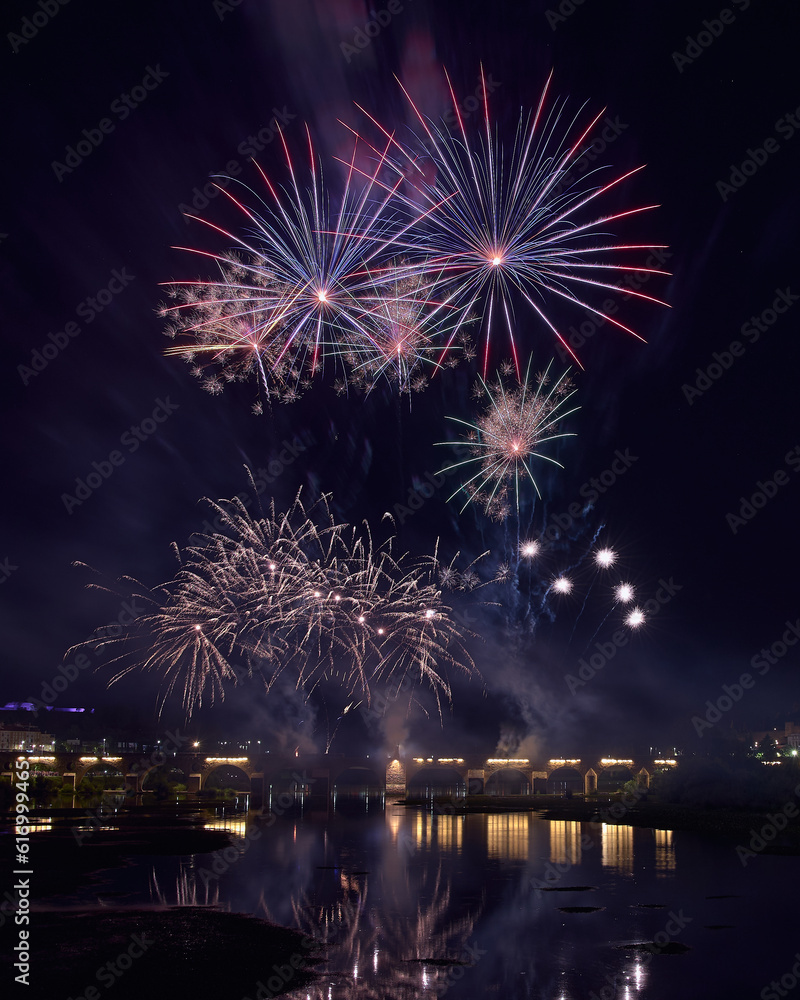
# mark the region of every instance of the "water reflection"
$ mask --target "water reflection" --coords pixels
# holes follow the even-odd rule
[[[178,873],[169,884],[160,879],[155,864],[151,868],[149,880],[151,902],[167,907],[178,906],[218,906],[220,902],[219,881],[212,879],[197,879],[197,873],[191,865],[182,860]]]
[[[246,835],[248,825],[248,821],[245,814],[216,817],[204,823],[203,828],[209,830],[230,832],[235,837],[244,839]]]
[[[655,842],[655,865],[657,877],[662,877],[669,873],[674,872],[676,863],[675,857],[674,836],[673,831],[669,830],[653,830]]]
[[[791,893],[781,892],[800,871],[797,858],[762,858],[767,864],[742,867],[734,852],[690,835],[611,824],[547,821],[527,813],[451,815],[388,805],[385,811],[347,815],[307,803],[278,817],[230,815],[207,821],[206,828],[232,831],[232,845],[207,854],[136,858],[117,873],[103,872],[110,895],[122,888],[159,906],[209,906],[258,916],[300,930],[321,945],[323,958],[314,985],[288,993],[289,1000],[412,1000],[444,995],[450,1000],[501,997],[505,1000],[582,1000],[593,995],[655,1000],[685,994],[687,981],[693,983],[692,995],[758,996],[764,982],[746,980],[748,970],[734,972],[726,956],[745,953],[755,940],[777,970],[796,949]],[[658,941],[675,911],[687,917],[673,937],[692,951],[675,957],[624,950],[632,942]],[[769,918],[749,903],[755,897],[771,899]],[[271,963],[266,963],[263,981],[269,983]]]
[[[30,833],[39,833],[52,831],[53,827],[52,817],[29,817],[27,821],[27,825]],[[104,829],[117,829],[114,827],[107,827]]]
[[[579,864],[581,860],[581,823],[576,821],[561,821],[555,820],[550,822],[550,860],[554,863],[567,863],[571,865]]]
[[[460,851],[462,844],[463,828],[465,817],[456,815],[436,814],[419,811],[416,816],[414,827],[413,841],[416,848],[429,848],[434,847],[446,851],[451,850]]]
[[[633,872],[634,848],[634,829],[628,826],[613,824],[602,824],[601,830],[602,862],[603,866],[611,868],[623,873],[629,873]]]
[[[441,995],[450,982],[464,974],[471,962],[468,942],[482,908],[482,902],[465,912],[454,898],[452,871],[440,864],[433,868],[406,867],[402,878],[375,876],[339,878],[338,897],[333,903],[314,903],[321,893],[311,889],[295,902],[295,927],[326,946],[330,973],[324,973],[320,982],[287,995],[297,1000],[371,1000]],[[264,915],[271,917],[268,907]]]
[[[514,860],[525,860],[528,856],[528,850],[530,817],[528,813],[511,813],[507,814],[486,814],[486,836],[489,856],[494,858]]]

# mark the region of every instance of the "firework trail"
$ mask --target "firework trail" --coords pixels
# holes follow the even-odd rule
[[[564,407],[575,391],[566,373],[559,377],[550,388],[550,367],[530,378],[531,357],[523,379],[505,383],[499,371],[495,383],[489,385],[479,376],[477,391],[487,397],[483,412],[474,424],[452,417],[446,418],[468,429],[466,438],[457,443],[465,447],[471,456],[441,470],[444,475],[463,468],[470,476],[448,499],[453,499],[460,491],[467,497],[461,512],[471,503],[479,505],[491,519],[503,522],[510,516],[513,502],[518,519],[520,507],[520,483],[531,482],[538,498],[542,496],[533,474],[532,459],[541,459],[562,468],[561,463],[539,451],[540,445],[575,434],[557,432],[561,420],[577,411],[577,407],[565,411]],[[504,371],[509,377],[515,369],[509,362]],[[448,446],[452,442],[437,442]]]
[[[617,557],[616,553],[612,550],[606,547],[594,550],[594,561],[598,571],[593,577],[585,596],[580,610],[573,624],[572,631],[570,635],[570,642],[572,641],[575,631],[584,611],[589,597],[599,574],[600,569],[608,568],[616,561]],[[591,542],[592,547],[595,544],[600,533],[606,525],[602,524],[596,530]],[[584,557],[575,565],[580,565]]]
[[[181,567],[172,579],[150,592],[135,581],[128,581],[146,609],[127,633],[120,635],[116,626],[98,630],[92,642],[108,649],[117,668],[110,685],[137,669],[156,671],[164,681],[162,701],[179,689],[187,716],[204,702],[225,697],[225,687],[257,675],[268,690],[286,670],[308,695],[322,680],[336,682],[350,698],[356,694],[368,702],[372,683],[399,683],[407,676],[432,688],[441,715],[441,698],[451,699],[448,667],[472,675],[475,667],[464,645],[466,634],[443,599],[438,577],[457,574],[453,564],[441,565],[437,552],[421,559],[393,555],[393,535],[377,546],[366,523],[361,530],[334,520],[327,495],[306,511],[299,495],[286,513],[276,512],[273,501],[266,516],[254,519],[239,500],[212,505],[222,528],[179,553]],[[470,566],[459,579],[474,574]]]
[[[420,125],[415,141],[404,144],[360,107],[385,139],[382,149],[363,140],[402,184],[385,185],[388,194],[401,196],[408,210],[418,215],[406,233],[394,238],[419,274],[438,273],[432,280],[446,289],[445,301],[466,317],[475,311],[481,316],[484,335],[482,373],[487,374],[491,335],[498,316],[506,329],[516,370],[520,374],[519,354],[514,329],[514,301],[520,297],[580,366],[580,362],[545,308],[554,299],[595,315],[642,341],[642,337],[611,314],[610,307],[592,305],[592,297],[615,292],[663,305],[662,301],[614,281],[628,274],[646,276],[669,273],[636,263],[642,252],[659,248],[660,244],[627,244],[605,234],[605,227],[659,206],[648,205],[595,216],[593,203],[641,170],[642,166],[606,181],[598,179],[605,167],[583,172],[574,170],[591,143],[590,134],[606,109],[601,110],[586,126],[576,126],[581,110],[564,126],[565,100],[546,110],[551,73],[534,113],[521,113],[513,142],[505,146],[490,118],[485,78],[482,69],[483,119],[480,135],[468,134],[453,87],[447,78],[458,127],[453,132],[423,116],[406,90],[400,85]]]

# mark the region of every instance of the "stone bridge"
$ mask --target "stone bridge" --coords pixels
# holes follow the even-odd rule
[[[93,775],[119,776],[119,786],[131,794],[141,793],[151,772],[164,766],[175,776],[180,774],[190,793],[203,792],[210,776],[222,768],[234,770],[248,784],[254,806],[271,800],[273,794],[300,791],[326,796],[347,788],[429,795],[433,793],[468,794],[545,791],[563,792],[570,790],[591,794],[607,783],[615,788],[634,778],[640,786],[648,787],[653,773],[676,765],[675,759],[629,758],[605,758],[598,760],[556,758],[538,762],[527,758],[351,757],[345,755],[260,753],[240,756],[216,756],[193,752],[168,753],[156,751],[146,756],[140,754],[102,755],[57,753],[27,756],[39,771],[60,776],[75,787],[83,778]],[[10,775],[18,752],[0,751],[0,774]]]
[[[433,788],[446,783],[471,794],[498,793],[513,785],[523,793],[535,791],[565,791],[569,789],[589,794],[597,792],[600,784],[611,784],[616,788],[628,781],[635,779],[640,786],[648,787],[653,773],[676,766],[676,759],[658,758],[604,758],[600,759],[554,758],[545,761],[526,758],[416,758],[403,760],[403,786],[406,791],[411,786]]]
[[[204,790],[210,776],[220,769],[232,770],[248,782],[253,805],[260,805],[274,793],[302,791],[317,794],[332,794],[337,788],[369,786],[386,791],[386,765],[377,758],[316,754],[277,754],[266,752],[256,754],[220,756],[189,752],[168,753],[156,751],[148,755],[137,753],[99,755],[56,752],[24,755],[40,773],[59,776],[74,788],[85,778],[102,775],[119,778],[119,788],[132,795],[144,792],[149,774],[162,767],[187,786],[188,791],[195,794]],[[1,751],[0,756],[0,775],[10,777],[16,757],[24,756],[17,751]]]

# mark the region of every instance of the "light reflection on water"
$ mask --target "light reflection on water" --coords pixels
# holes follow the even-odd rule
[[[561,864],[566,863],[572,865],[579,864],[581,859],[581,823],[574,821],[566,821],[552,820],[550,824],[550,860],[555,864]]]
[[[327,946],[319,982],[286,995],[292,1000],[402,1000],[446,995],[453,1000],[481,997],[587,1000],[592,996],[649,1000],[685,995],[756,996],[769,981],[762,947],[768,939],[776,974],[783,969],[781,954],[793,956],[791,897],[781,890],[800,873],[800,858],[763,856],[758,873],[741,868],[732,844],[687,833],[570,821],[544,821],[529,813],[454,815],[404,809],[388,803],[384,812],[343,816],[324,811],[279,819],[250,841],[253,818],[223,818],[212,825],[235,833],[239,857],[221,876],[202,886],[204,855],[182,860],[180,875],[151,899],[191,905],[206,902],[257,915],[300,930]],[[688,946],[689,952],[671,955],[624,948],[657,940]],[[754,946],[762,949],[756,970],[737,968],[732,956],[752,954]],[[770,927],[752,900],[770,899]],[[265,971],[265,989],[284,988]],[[722,893],[735,898],[711,900]]]
[[[657,876],[663,876],[675,868],[675,856],[674,835],[672,830],[652,830],[655,841],[655,866]]]
[[[602,853],[602,862],[604,866],[614,869],[622,873],[629,873],[633,871],[634,853],[634,829],[628,826],[604,823],[601,827]]]
[[[401,808],[388,802],[385,808],[348,816],[304,804],[303,812],[271,818],[231,815],[208,821],[207,828],[232,832],[232,846],[212,854],[134,859],[124,872],[107,874],[130,891],[129,905],[213,906],[256,915],[299,930],[328,946],[316,985],[287,994],[293,1000],[399,1000],[446,995],[449,1000],[484,997],[586,1000],[592,996],[652,1000],[677,996],[755,996],[793,965],[796,948],[791,887],[800,873],[800,858],[761,855],[743,869],[733,843],[692,834],[570,821],[545,821],[530,813],[453,815]],[[623,945],[656,941],[677,914],[682,919],[668,939],[692,949],[683,954],[668,955],[623,949]],[[268,989],[284,986],[267,966],[262,981]]]
[[[484,817],[486,822],[486,840],[489,858],[523,860],[528,857],[529,845],[529,835],[530,813],[504,813],[502,814],[489,814]]]

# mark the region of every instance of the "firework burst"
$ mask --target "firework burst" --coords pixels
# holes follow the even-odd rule
[[[451,695],[447,671],[452,667],[471,675],[475,667],[464,645],[465,634],[442,597],[438,577],[456,572],[452,563],[442,567],[437,554],[416,560],[393,554],[393,535],[377,546],[366,524],[360,529],[335,521],[326,496],[307,512],[299,495],[288,512],[278,513],[272,504],[266,517],[252,518],[240,501],[212,505],[223,527],[180,553],[181,565],[174,578],[151,592],[134,583],[136,595],[147,606],[126,635],[102,629],[95,635],[114,654],[109,662],[118,668],[111,685],[138,668],[155,671],[165,682],[162,701],[179,688],[187,715],[206,701],[224,697],[226,686],[256,675],[268,689],[287,670],[308,695],[321,680],[337,682],[350,697],[356,693],[368,701],[373,682],[398,683],[407,677],[430,686],[439,704]]]
[[[376,198],[375,174],[364,184],[354,182],[355,148],[338,209],[333,208],[309,134],[308,141],[309,187],[302,188],[286,142],[281,134],[290,182],[286,188],[278,190],[259,167],[259,173],[269,193],[269,202],[259,198],[261,209],[249,208],[222,185],[218,189],[243,213],[249,224],[248,232],[237,236],[208,221],[198,219],[230,241],[235,250],[217,254],[179,247],[215,261],[220,274],[216,280],[167,283],[168,292],[177,303],[161,308],[168,321],[166,334],[181,341],[167,351],[187,359],[212,393],[220,391],[224,382],[256,376],[264,392],[291,402],[320,370],[326,358],[381,347],[375,340],[375,285],[395,270],[391,262],[398,229],[386,218],[385,207],[395,190],[391,187]]]
[[[441,360],[442,346],[449,330],[459,325],[461,318],[457,312],[431,296],[437,290],[421,274],[408,272],[406,261],[401,260],[376,275],[371,293],[362,299],[365,305],[364,324],[370,331],[370,336],[354,337],[342,341],[344,358],[351,372],[350,383],[369,392],[381,380],[387,381],[400,395],[423,390],[433,374],[445,364],[451,367],[458,363],[459,357],[450,354],[445,362]],[[456,348],[462,358],[473,359],[475,351],[465,330],[460,330],[457,345],[451,345],[451,352]]]
[[[539,450],[542,445],[574,434],[557,431],[560,421],[576,411],[577,407],[565,411],[565,406],[575,392],[566,372],[550,386],[549,365],[546,371],[530,378],[531,358],[523,379],[505,378],[498,372],[495,384],[488,384],[479,376],[479,387],[487,401],[483,412],[474,425],[453,417],[447,418],[467,429],[466,438],[460,442],[470,456],[442,470],[445,474],[461,468],[470,475],[449,499],[461,492],[466,496],[462,511],[471,503],[479,504],[488,516],[497,520],[507,519],[513,506],[519,512],[521,483],[532,483],[537,497],[542,497],[533,474],[532,459],[540,459],[563,468],[559,462]]]
[[[632,274],[642,280],[665,272],[638,261],[643,251],[660,249],[662,245],[622,243],[604,233],[608,226],[658,206],[648,205],[596,216],[593,203],[643,168],[638,168],[601,182],[602,167],[585,172],[575,169],[591,143],[590,136],[604,112],[578,127],[579,112],[564,126],[566,101],[546,110],[551,78],[545,84],[535,113],[520,116],[513,142],[505,146],[490,118],[486,83],[482,69],[483,121],[479,135],[468,134],[455,93],[448,79],[457,127],[452,132],[422,115],[406,90],[402,88],[421,129],[415,142],[406,146],[368,114],[387,141],[382,150],[372,147],[404,183],[392,187],[412,211],[424,210],[406,235],[395,239],[416,261],[415,268],[429,274],[431,266],[441,273],[448,304],[458,306],[463,316],[477,310],[482,316],[485,341],[482,371],[486,377],[491,333],[497,317],[506,328],[516,368],[520,371],[514,327],[514,301],[520,297],[580,365],[570,346],[545,309],[555,298],[588,312],[641,340],[637,333],[613,316],[604,302],[602,309],[592,304],[593,297],[614,292],[665,305],[662,301],[613,280]],[[425,223],[421,240],[418,222]]]

